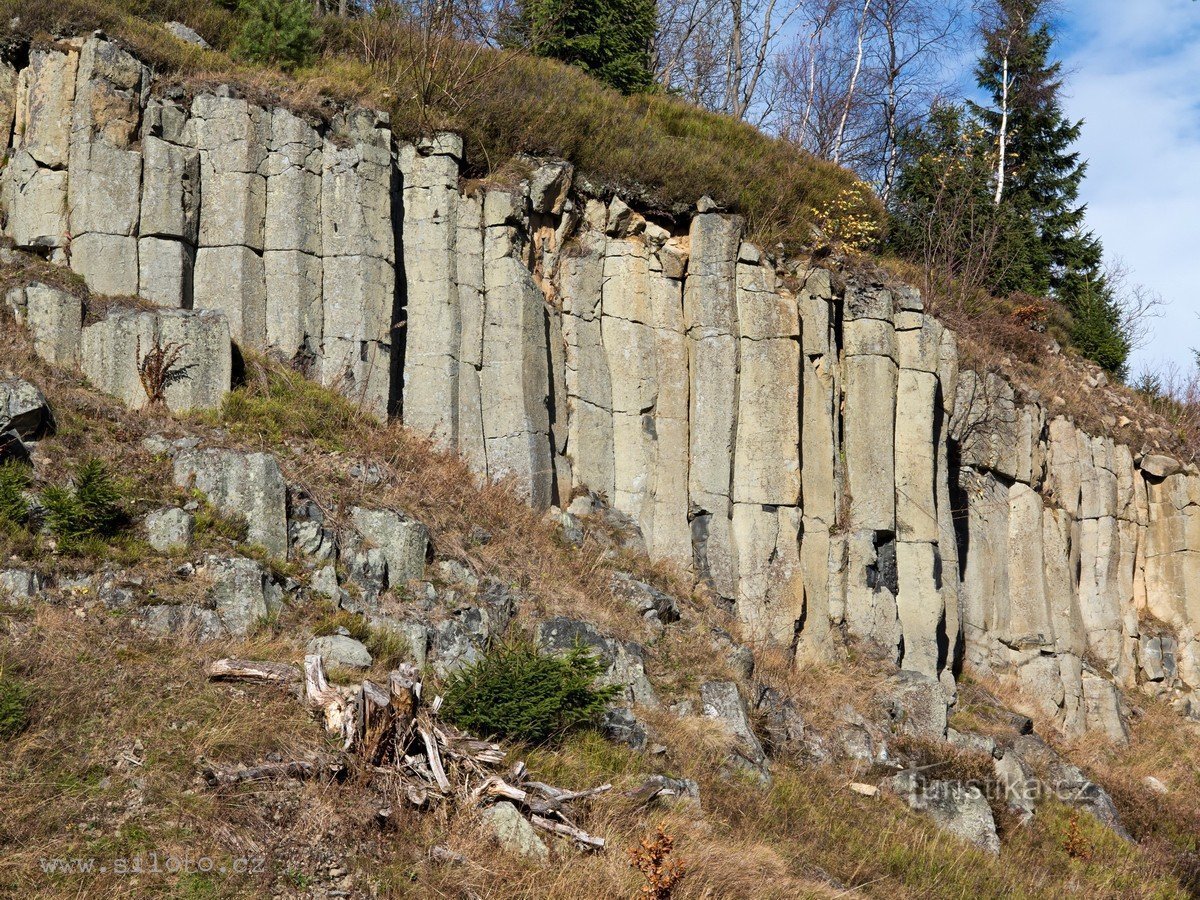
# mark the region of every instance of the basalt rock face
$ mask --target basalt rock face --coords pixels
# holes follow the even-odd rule
[[[195,366],[217,357],[216,372],[167,405],[214,406],[230,382],[229,345],[279,355],[382,418],[393,414],[440,446],[460,452],[482,478],[507,479],[534,506],[560,505],[586,491],[639,528],[650,555],[674,562],[741,618],[751,636],[791,647],[799,660],[826,659],[845,634],[874,643],[902,668],[940,681],[952,697],[954,676],[964,663],[1017,680],[1036,716],[1074,734],[1093,728],[1122,737],[1122,690],[1138,685],[1187,698],[1200,687],[1200,473],[1161,455],[1138,457],[1128,448],[1088,435],[996,376],[959,370],[955,335],[925,311],[917,292],[775,261],[744,239],[740,219],[706,210],[683,220],[648,219],[619,200],[588,196],[567,164],[530,162],[525,180],[462,189],[462,140],[444,133],[414,144],[396,141],[383,114],[352,109],[321,123],[255,106],[225,88],[184,101],[155,95],[147,67],[96,35],[30,53],[27,67],[0,77],[14,91],[9,163],[0,179],[6,233],[17,246],[74,268],[95,291],[133,295],[173,309],[84,326],[79,301],[32,286],[9,298],[52,363],[80,367],[99,386],[138,405],[127,361],[140,336],[201,348]],[[285,531],[271,526],[275,552],[287,549]]]

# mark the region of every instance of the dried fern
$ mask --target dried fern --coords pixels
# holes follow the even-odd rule
[[[190,377],[191,365],[183,366],[178,363],[187,345],[175,342],[169,342],[163,346],[156,338],[154,346],[142,357],[139,336],[136,349],[139,377],[150,406],[165,405],[165,392],[169,387]]]

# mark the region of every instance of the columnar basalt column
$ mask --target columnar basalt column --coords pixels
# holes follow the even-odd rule
[[[28,64],[17,76],[12,135],[12,153],[0,179],[0,196],[7,214],[6,233],[18,247],[45,254],[54,262],[67,263],[71,232],[67,217],[68,164],[75,92],[81,42],[68,43],[66,49],[31,50]]]
[[[277,109],[271,112],[270,141],[266,164],[266,218],[263,255],[266,289],[266,344],[273,352],[313,373],[320,372],[324,328],[321,201],[322,197],[323,139],[314,126],[286,110]]]
[[[267,344],[265,272],[263,258],[266,205],[266,165],[270,136],[271,116],[262,109],[239,98],[203,94],[193,100],[190,125],[193,143],[200,151],[201,191],[199,242],[194,272],[193,303],[196,309],[216,309],[226,314],[234,342],[252,349],[265,349]]]
[[[485,193],[483,247],[485,315],[482,369],[480,373],[483,427],[489,478],[511,478],[519,494],[537,508],[547,507],[552,500],[553,472],[549,430],[548,397],[549,381],[545,340],[546,328],[543,296],[522,261],[516,245],[523,219],[524,196],[518,193],[496,188]]]
[[[689,350],[691,453],[689,484],[694,552],[697,574],[708,581],[720,596],[732,600],[736,597],[738,581],[737,553],[732,532],[730,490],[736,426],[738,383],[738,360],[736,308],[736,267],[742,229],[741,219],[705,212],[694,217],[691,223],[689,273],[684,288],[684,308]]]
[[[459,164],[462,154],[462,140],[456,135],[442,133],[419,145],[402,145],[398,156],[403,194],[403,253],[406,305],[406,315],[402,413],[406,426],[450,449],[458,446],[459,373],[462,344],[462,315],[458,287],[457,218],[460,202],[458,187]]]
[[[81,48],[71,123],[67,200],[71,233],[70,267],[83,276],[92,290],[111,295],[136,295],[139,286],[138,239],[142,167],[142,155],[138,146],[143,106],[149,86],[149,73],[139,61],[107,40],[93,36]]]
[[[138,294],[144,298],[164,306],[186,308],[193,307],[193,284],[195,257],[199,233],[200,189],[200,153],[189,145],[188,111],[174,102],[151,99],[144,113],[142,137],[142,189],[138,247]]]
[[[322,153],[321,216],[323,311],[322,383],[339,390],[374,416],[386,417],[393,403],[393,343],[397,316],[395,190],[395,174],[391,132],[385,116],[368,110],[355,110],[334,119]]]
[[[800,510],[800,323],[795,298],[778,290],[773,267],[762,260],[759,249],[743,243],[736,271],[739,368],[734,459],[732,478],[733,528],[738,567],[737,612],[752,634],[790,647],[803,612],[803,592],[799,554]]]

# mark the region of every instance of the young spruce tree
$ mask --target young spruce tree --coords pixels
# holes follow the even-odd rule
[[[998,293],[1017,291],[1056,297],[1073,316],[1073,339],[1080,350],[1114,373],[1123,376],[1130,343],[1121,332],[1121,318],[1103,274],[1101,242],[1085,225],[1086,206],[1079,199],[1079,189],[1088,167],[1074,148],[1084,123],[1067,119],[1061,104],[1062,80],[1060,63],[1050,60],[1053,37],[1046,15],[1046,0],[994,0],[994,19],[984,30],[984,51],[976,69],[977,83],[992,98],[990,107],[971,103],[971,110],[996,149],[997,168],[993,175],[994,204],[1011,210],[1027,234],[1011,242],[1024,250],[1010,261],[1002,280],[992,287]]]
[[[655,0],[524,0],[505,37],[505,44],[522,47],[539,56],[554,58],[578,67],[624,93],[636,93],[652,88],[651,47],[657,27],[657,9]]]

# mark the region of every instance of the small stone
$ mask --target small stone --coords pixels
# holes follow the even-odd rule
[[[549,850],[531,824],[524,818],[513,804],[506,802],[500,802],[486,809],[482,814],[485,824],[489,827],[499,844],[506,850],[526,857],[544,860],[549,859]]]
[[[166,22],[164,26],[171,34],[183,41],[197,46],[203,49],[211,49],[210,44],[194,30],[185,24],[176,21]]]
[[[1146,776],[1143,780],[1143,784],[1154,793],[1159,794],[1166,794],[1170,791],[1163,782],[1154,776]]]
[[[851,791],[857,794],[868,797],[876,797],[879,793],[879,788],[873,785],[862,783],[852,782],[847,786]]]

